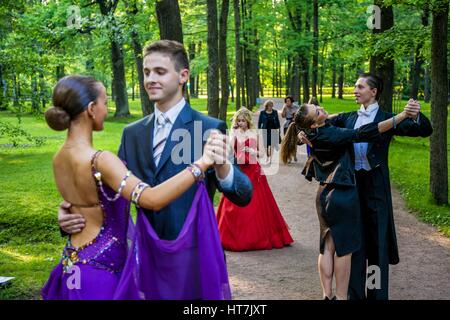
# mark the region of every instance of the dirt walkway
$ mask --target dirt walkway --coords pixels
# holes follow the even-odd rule
[[[314,205],[317,183],[308,183],[300,173],[306,159],[306,151],[303,146],[298,148],[298,162],[286,166],[280,165],[277,175],[268,175],[269,184],[282,213],[289,226],[294,242],[292,246],[280,249],[246,252],[226,252],[228,269],[234,299],[321,299],[321,289],[317,269],[317,259],[319,240],[318,232],[319,227]],[[400,263],[390,269],[390,299],[448,299],[450,295],[450,239],[439,234],[435,228],[418,221],[414,215],[408,212],[398,192],[394,189],[392,193],[400,257]],[[277,99],[275,108],[280,109],[282,101]]]

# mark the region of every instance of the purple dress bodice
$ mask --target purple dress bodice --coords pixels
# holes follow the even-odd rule
[[[67,259],[71,259],[74,264],[88,264],[112,272],[121,272],[125,262],[127,254],[127,232],[129,217],[129,201],[120,196],[116,201],[109,201],[102,192],[98,192],[98,196],[100,200],[100,205],[104,214],[103,224],[98,235],[84,248],[76,252],[74,247],[72,247],[69,239],[64,249],[62,263]],[[104,192],[111,198],[115,195],[115,191],[107,186],[103,186]],[[77,255],[72,258],[71,255],[74,251]]]
[[[99,176],[93,164],[92,167],[92,175],[96,182],[99,204],[103,212],[103,223],[98,234],[92,241],[78,248],[72,246],[69,238],[63,251],[61,260],[53,270],[47,282],[42,290],[42,298],[48,300],[69,300],[112,299],[126,261],[128,253],[127,234],[128,229],[133,227],[129,212],[129,201],[120,196],[113,202],[116,192],[100,182]]]

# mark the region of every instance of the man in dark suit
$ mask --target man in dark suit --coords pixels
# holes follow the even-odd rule
[[[389,145],[394,135],[417,137],[429,137],[432,133],[432,128],[429,120],[420,111],[420,103],[410,100],[406,109],[413,118],[405,120],[381,136],[379,141],[371,143],[354,143],[355,172],[360,202],[363,227],[363,244],[361,250],[353,254],[349,290],[349,299],[363,299],[388,300],[389,272],[389,264],[397,264],[399,259],[392,204],[388,162]],[[378,122],[391,118],[393,114],[381,110],[377,101],[382,89],[382,82],[380,78],[370,74],[362,74],[356,82],[354,92],[357,101],[361,106],[359,111],[340,114],[331,120],[333,125],[340,127],[354,129],[371,122]],[[373,281],[368,281],[366,289],[366,280],[367,270],[369,270],[369,277],[374,274]],[[378,274],[380,281],[376,282]],[[367,266],[376,266],[368,269]],[[380,273],[375,275],[374,271]]]
[[[174,41],[159,40],[146,47],[144,53],[144,84],[150,99],[155,102],[155,112],[129,125],[124,129],[118,156],[126,162],[128,168],[138,177],[151,186],[157,185],[172,177],[183,170],[191,163],[201,156],[203,147],[208,136],[214,146],[215,166],[206,173],[205,181],[212,201],[216,187],[228,198],[237,205],[244,206],[250,202],[253,188],[247,176],[241,172],[237,165],[233,165],[227,158],[225,133],[226,125],[223,121],[206,116],[192,109],[183,97],[183,87],[189,78],[189,66],[186,52],[182,44]],[[176,239],[182,228],[198,186],[194,185],[179,198],[158,212],[146,211],[146,215],[159,237],[168,240]],[[83,218],[79,215],[69,213],[63,206],[59,211],[58,220],[62,229],[68,233],[75,233],[85,226]]]

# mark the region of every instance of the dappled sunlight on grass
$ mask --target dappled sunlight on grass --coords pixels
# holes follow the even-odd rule
[[[21,254],[16,251],[10,247],[8,248],[4,248],[0,247],[0,255],[4,255],[11,259],[19,260],[23,262],[27,262],[36,261],[40,259],[38,256],[31,255],[27,254]]]
[[[0,272],[1,276],[16,277],[7,288],[0,289],[0,300],[7,299],[39,299],[41,289],[48,278],[52,269],[56,266],[60,259],[63,244],[44,243],[40,243],[35,245],[0,245]]]

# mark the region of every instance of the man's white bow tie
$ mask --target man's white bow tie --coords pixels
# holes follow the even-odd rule
[[[359,109],[357,112],[359,117],[360,116],[370,117],[371,113],[371,112],[367,110],[363,110]]]

